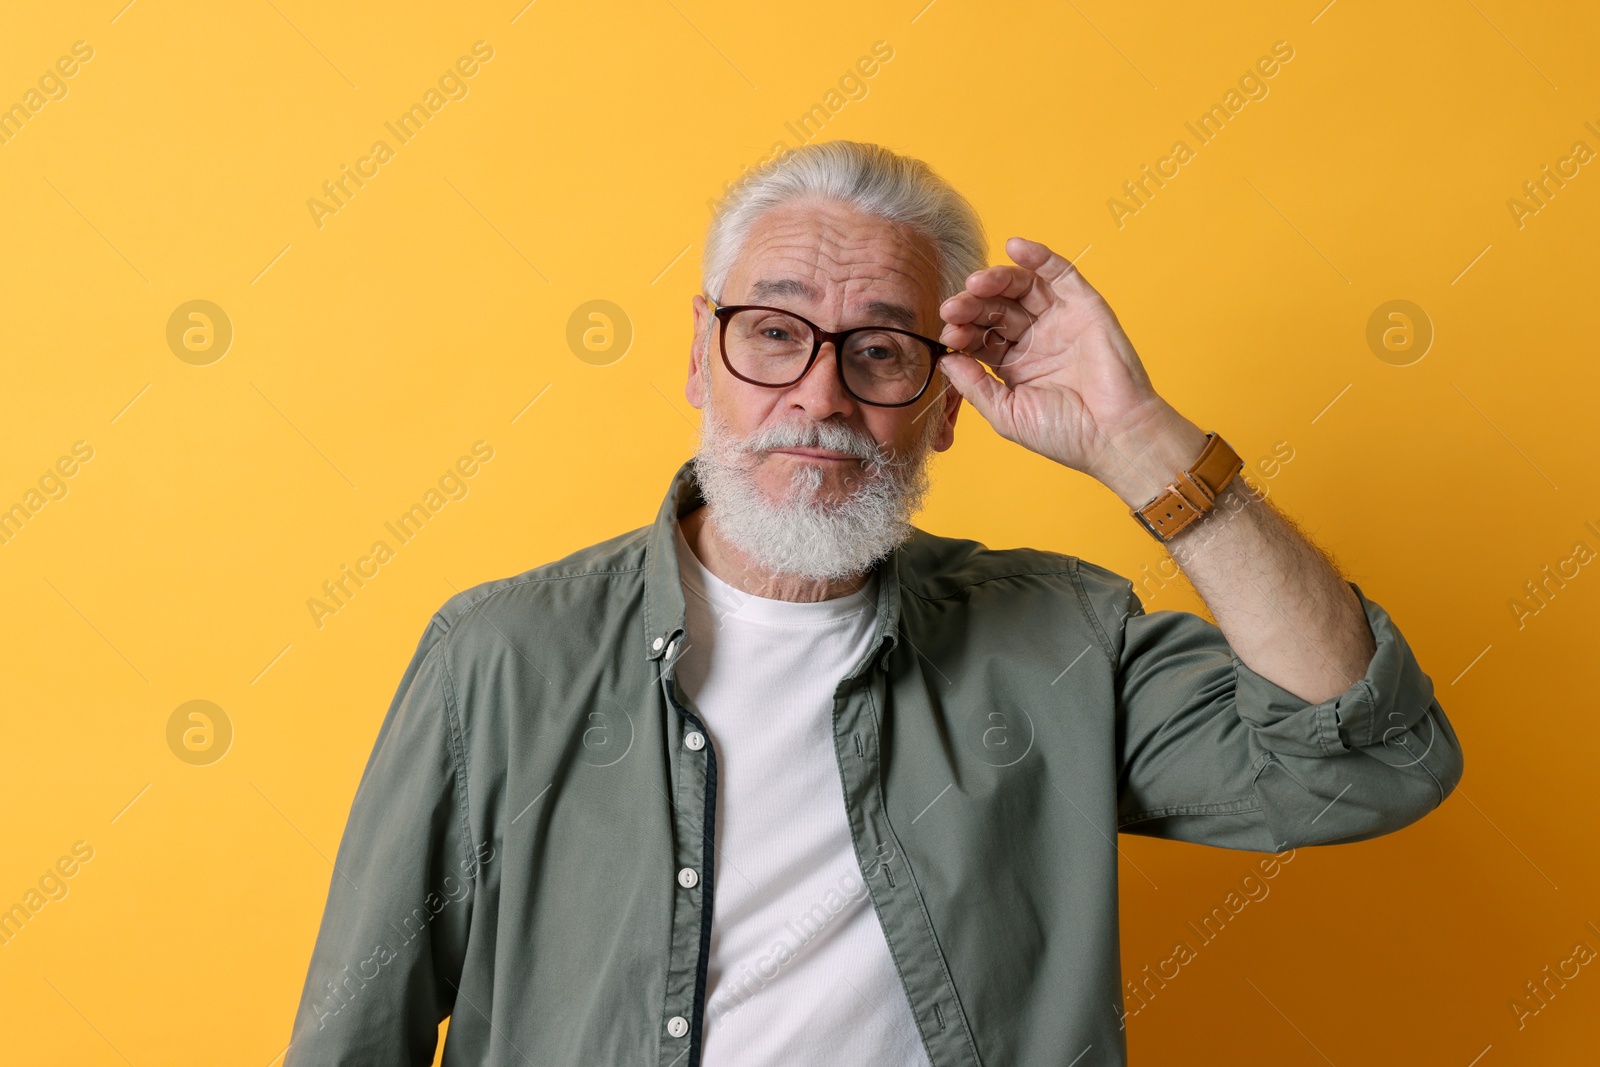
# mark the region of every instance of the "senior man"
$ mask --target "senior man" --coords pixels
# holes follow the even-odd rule
[[[1116,914],[1119,831],[1260,851],[1365,839],[1407,825],[1438,805],[1461,777],[1461,752],[1431,686],[1391,619],[1243,481],[1234,451],[1159,396],[1108,305],[1070,262],[1041,244],[1013,237],[1009,265],[988,267],[982,227],[969,204],[924,164],[873,145],[832,142],[803,147],[746,176],[721,203],[707,238],[686,395],[704,413],[701,449],[677,471],[653,524],[450,598],[432,618],[401,681],[355,795],[294,1029],[287,1064],[429,1064],[446,1015],[445,1064],[738,1066],[827,1064],[1116,1065],[1126,1060]],[[950,449],[962,399],[1006,438],[1102,482],[1131,510],[1130,531],[1165,542],[1215,618],[1144,610],[1129,580],[1071,555],[940,537],[913,527],[932,452]]]

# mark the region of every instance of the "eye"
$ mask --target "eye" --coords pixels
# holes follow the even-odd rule
[[[762,334],[772,340],[790,340],[791,338],[787,330],[776,326],[772,326],[763,329]]]

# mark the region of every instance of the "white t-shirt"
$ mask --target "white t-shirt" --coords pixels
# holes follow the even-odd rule
[[[877,574],[858,594],[808,604],[765,598],[738,591],[703,567],[679,531],[677,544],[687,612],[684,646],[677,659],[678,678],[706,726],[717,760],[715,883],[702,1057],[704,1067],[831,1067],[842,1062],[908,1067],[929,1062],[853,849],[833,739],[833,694],[838,683],[867,653],[876,621]]]

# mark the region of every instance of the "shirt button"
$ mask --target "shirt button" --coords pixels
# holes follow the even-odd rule
[[[660,637],[656,637],[652,643],[652,650],[659,650],[663,647],[664,639]]]
[[[667,645],[666,653],[665,654],[668,659],[671,659],[677,646],[677,641],[675,639]]]
[[[679,884],[685,888],[691,888],[697,884],[698,878],[696,871],[694,869],[686,867],[681,869],[678,873],[677,878]]]
[[[674,1016],[667,1022],[667,1030],[670,1036],[675,1037],[682,1037],[688,1032],[689,1026],[687,1020],[681,1016]]]
[[[684,741],[686,747],[693,751],[697,751],[703,748],[705,744],[705,737],[700,731],[691,731],[686,734]]]

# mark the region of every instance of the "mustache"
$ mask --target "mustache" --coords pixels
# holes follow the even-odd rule
[[[879,465],[888,463],[893,455],[867,434],[842,423],[823,421],[801,420],[759,430],[745,438],[738,446],[740,451],[747,453],[766,452],[774,449],[803,447],[820,449],[852,456]]]

